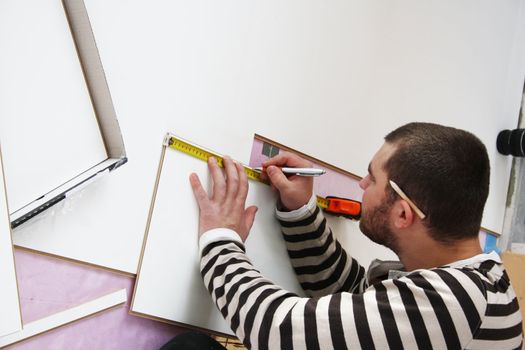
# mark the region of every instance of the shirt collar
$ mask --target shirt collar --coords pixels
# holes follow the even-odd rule
[[[498,263],[501,263],[501,259],[499,255],[494,251],[491,251],[493,252],[479,254],[475,256],[465,259],[454,262],[446,265],[447,266],[455,268],[459,268],[484,262],[485,261],[492,260]]]

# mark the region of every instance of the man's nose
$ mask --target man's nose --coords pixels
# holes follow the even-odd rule
[[[361,189],[365,190],[368,185],[368,176],[364,177],[366,178],[362,178],[359,182],[359,185]]]

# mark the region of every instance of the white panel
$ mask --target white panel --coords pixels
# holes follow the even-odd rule
[[[189,181],[189,174],[194,172],[198,174],[203,184],[211,185],[206,162],[194,158],[178,151],[167,149],[165,156],[143,257],[132,307],[132,311],[173,321],[180,322],[224,333],[233,333],[213,303],[200,275],[198,247],[198,225],[199,211]],[[287,290],[304,295],[291,266],[274,212],[275,197],[269,186],[251,181],[247,205],[255,205],[259,207],[250,235],[246,243],[247,253],[256,268],[266,277]]]
[[[7,202],[5,194],[4,178],[1,163],[0,161],[0,287],[0,308],[1,312],[0,321],[0,336],[15,332],[22,328],[19,299],[11,237],[11,232],[8,211]]]
[[[106,153],[63,7],[60,0],[1,0],[0,5],[0,98],[0,138],[2,142],[10,208],[13,212],[63,183],[107,158]]]
[[[122,289],[117,291],[74,307],[26,324],[23,330],[0,338],[0,348],[43,333],[93,315],[124,303],[127,301],[126,289]]]

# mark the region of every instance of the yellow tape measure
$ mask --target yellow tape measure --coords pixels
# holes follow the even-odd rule
[[[223,168],[223,156],[220,155],[212,151],[193,144],[189,142],[170,134],[167,134],[164,143],[165,146],[169,147],[201,160],[206,161],[212,156],[216,159],[219,166]],[[249,179],[268,184],[268,182],[262,180],[259,172],[248,166],[244,165],[243,166],[244,171]],[[317,205],[325,210],[328,206],[328,200],[324,198],[317,196]]]

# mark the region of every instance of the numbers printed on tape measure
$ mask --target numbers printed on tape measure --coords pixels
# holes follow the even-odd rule
[[[179,151],[204,161],[207,161],[210,157],[214,157],[216,159],[219,166],[223,168],[223,157],[220,155],[211,151],[206,150],[200,147],[170,135],[169,137],[168,146]],[[248,178],[256,181],[263,182],[260,176],[260,173],[247,166],[243,165],[244,170]]]

